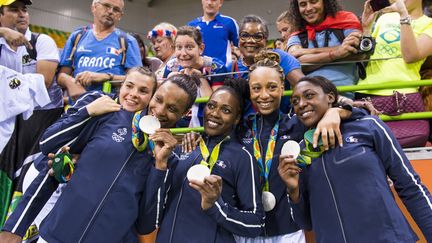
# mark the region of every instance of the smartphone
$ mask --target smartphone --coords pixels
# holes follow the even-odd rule
[[[371,2],[370,3],[372,8],[375,12],[380,10],[390,5],[390,4],[389,0],[371,0]]]

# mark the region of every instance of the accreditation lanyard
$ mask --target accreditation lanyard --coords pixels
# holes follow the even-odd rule
[[[276,123],[271,131],[265,155],[265,161],[263,164],[263,160],[258,140],[257,128],[256,121],[256,116],[253,122],[253,131],[254,141],[253,145],[254,149],[254,155],[258,163],[260,171],[261,176],[265,179],[265,185],[263,190],[265,191],[269,191],[269,184],[268,179],[273,158],[276,141],[277,135],[278,134],[280,115]]]
[[[202,138],[199,144],[203,160],[199,163],[202,165],[203,165],[207,166],[210,170],[211,173],[212,169],[217,161],[219,156],[220,148],[220,147],[222,143],[230,138],[231,137],[227,136],[214,147],[211,153],[211,155],[205,143]]]
[[[148,136],[142,132],[140,132],[139,125],[139,121],[141,117],[141,112],[143,111],[136,111],[133,117],[132,124],[132,143],[135,148],[140,152],[144,151],[147,146],[149,139],[148,141]],[[140,145],[140,138],[143,136],[144,141]]]

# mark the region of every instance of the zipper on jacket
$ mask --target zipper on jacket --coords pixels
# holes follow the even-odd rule
[[[80,243],[83,242],[84,239],[88,231],[92,225],[93,221],[99,213],[106,199],[112,188],[117,181],[120,175],[123,171],[125,167],[128,163],[133,155],[135,154],[136,150],[133,150],[126,160],[125,161],[123,165],[118,172],[116,176],[100,202],[98,206],[94,212],[86,227],[83,232],[78,242]]]
[[[332,197],[335,207],[339,222],[341,229],[342,235],[345,243],[347,243],[347,241],[345,233],[344,228],[341,217],[339,211],[335,196],[332,186],[327,173],[325,164],[323,156],[321,154],[321,157],[323,168],[324,173],[330,189],[332,196]]]

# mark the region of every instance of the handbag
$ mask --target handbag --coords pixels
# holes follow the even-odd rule
[[[403,113],[418,112],[422,112],[426,110],[423,101],[422,96],[419,92],[406,94],[400,93],[395,90],[392,96],[374,96],[367,99],[371,101],[375,108],[383,114],[390,115],[399,115]],[[403,148],[414,147],[420,147],[425,146],[428,139],[430,130],[429,125],[429,121],[425,119],[419,120],[411,120],[393,121],[385,122],[389,127],[400,144]]]

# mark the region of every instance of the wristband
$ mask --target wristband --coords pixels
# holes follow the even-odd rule
[[[68,153],[59,153],[54,157],[52,167],[54,172],[54,176],[56,180],[60,183],[65,183],[69,181],[74,171],[74,165],[72,161],[72,156]]]

